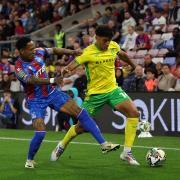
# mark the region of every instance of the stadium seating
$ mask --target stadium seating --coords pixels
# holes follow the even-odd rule
[[[172,66],[176,64],[176,58],[174,57],[166,57],[163,62],[164,64],[168,64]]]
[[[155,57],[151,59],[153,60],[152,61],[156,64],[159,63],[157,62],[163,63],[164,59],[163,57]]]
[[[157,49],[151,49],[148,51],[148,55],[149,53],[152,57],[156,57],[158,54],[159,50]]]

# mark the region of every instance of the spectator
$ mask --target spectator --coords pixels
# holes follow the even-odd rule
[[[122,49],[127,50],[125,51],[132,50],[135,48],[136,37],[139,35],[135,32],[134,27],[135,26],[128,26],[128,33],[126,37],[125,36],[125,41],[123,45],[122,44]]]
[[[65,0],[62,0],[58,1],[57,7],[59,9],[57,10],[59,15],[61,16],[59,17],[65,17],[67,14],[67,3],[66,5]]]
[[[10,69],[11,71],[10,66],[10,65],[8,61],[8,57],[7,59],[6,55],[3,55],[2,60],[1,58],[0,69],[1,73],[6,74],[10,73]]]
[[[79,107],[81,107],[83,102],[81,98],[80,96],[79,98],[79,94],[77,88],[73,87],[69,89],[67,93],[68,93],[71,98],[76,102]],[[70,125],[73,125],[77,123],[77,119],[75,118],[70,117],[69,122]]]
[[[82,44],[81,48],[83,49],[90,45],[92,42],[90,36],[88,34],[84,34],[86,35],[83,35],[82,40]]]
[[[10,78],[11,82],[10,87],[10,91],[13,92],[20,92],[22,89],[20,82],[17,78],[15,74],[16,73],[11,73]]]
[[[178,65],[177,68],[177,78],[174,90],[176,91],[180,91],[180,65]]]
[[[176,81],[175,77],[171,74],[171,68],[169,64],[163,64],[162,66],[162,70],[163,74],[158,77],[158,91],[168,91],[172,88],[174,88]]]
[[[128,88],[127,86],[127,91],[130,92],[143,92],[147,91],[145,84],[145,78],[143,70],[143,67],[141,65],[137,65],[135,69],[135,74],[130,78],[132,79],[128,82],[129,84]]]
[[[62,19],[63,18],[59,15],[58,11],[53,11],[53,16],[52,21],[53,23]]]
[[[170,44],[171,42],[169,41],[173,41],[172,44],[173,44],[173,48],[168,50],[170,51],[165,55],[168,57],[176,57],[176,58],[180,57],[180,30],[177,26],[175,29],[174,27],[172,34],[173,34],[173,38],[169,40],[168,40],[164,43],[166,47],[167,45],[165,44]]]
[[[144,23],[145,21],[146,25],[149,25],[150,26],[152,21],[154,18],[150,9],[151,8],[147,8],[145,12]]]
[[[75,118],[70,118],[72,117],[62,112],[58,112],[56,116],[56,131],[62,130],[60,131],[67,131],[71,125],[72,125],[77,123],[77,119]],[[78,95],[78,90],[75,88],[70,88],[67,93],[68,93],[71,98],[81,107],[82,105],[82,100]]]
[[[146,33],[144,33],[144,31],[143,27],[139,26],[136,28],[136,30],[138,34],[137,38],[136,36],[136,41],[135,50],[145,50],[145,49],[149,50],[151,48],[150,39]]]
[[[116,68],[115,72],[116,80],[117,83],[119,87],[122,87],[124,79],[123,77],[123,73],[122,68]]]
[[[144,17],[145,12],[148,7],[146,3],[145,4],[145,0],[139,0],[139,3],[137,7],[136,8],[136,12],[138,12],[139,17],[142,18]]]
[[[22,24],[22,21],[21,20],[17,20],[16,22],[15,20],[15,35],[20,36],[25,34],[25,32],[24,28]]]
[[[152,20],[152,24],[155,32],[157,33],[161,33],[165,32],[166,26],[166,20],[164,16],[162,16],[162,14],[161,10],[157,9],[156,9],[155,14],[155,18]]]
[[[86,76],[84,67],[82,65],[78,67],[77,66],[76,73],[78,76],[78,77],[75,81],[73,85],[73,87],[76,87],[78,89],[79,95],[83,100],[85,96],[85,92],[87,88],[87,78]]]
[[[165,16],[166,21],[168,19],[169,11],[170,10],[169,7],[169,3],[165,2],[162,4],[162,14],[164,18]]]
[[[56,40],[56,46],[59,48],[64,48],[65,46],[65,34],[63,30],[62,32],[62,25],[60,24],[58,24],[54,27],[56,28],[56,32],[54,36],[55,42]]]
[[[146,54],[144,57],[144,66],[145,70],[144,71],[146,75],[147,69],[152,69],[154,72],[156,76],[157,73],[156,69],[156,65],[152,60],[152,56],[150,54]]]
[[[115,19],[115,17],[113,15],[113,11],[112,7],[109,6],[105,8],[105,12],[103,16],[99,19],[98,23],[99,25],[103,24],[107,24],[109,20]]]
[[[55,65],[55,76],[60,76],[61,74],[61,66],[60,62],[56,62]]]
[[[71,88],[72,88],[75,81],[79,76],[77,74],[73,73],[68,73],[70,74],[67,73],[65,77],[63,79],[62,88],[61,86],[62,91],[67,91]]]
[[[93,26],[89,27],[88,32],[88,33],[90,37],[90,42],[95,43],[96,39],[95,38],[95,28],[96,27]]]
[[[125,12],[130,12],[130,14],[132,10],[129,6],[128,2],[127,1],[123,1],[122,4],[122,8],[120,10],[119,16],[117,18],[118,21],[121,25],[124,20],[125,18]]]
[[[108,23],[109,28],[112,29],[113,35],[112,40],[118,43],[119,43],[120,39],[121,35],[120,37],[120,27],[118,27],[116,22],[114,21],[116,20],[109,20]]]
[[[125,19],[122,23],[122,35],[124,36],[128,34],[128,26],[134,26],[135,27],[136,26],[136,22],[134,18],[131,16],[130,12],[125,12],[125,16],[124,14],[125,18]]]
[[[13,98],[11,97],[12,95],[11,96],[11,91],[7,90],[5,90],[3,94],[3,98],[1,99],[0,112],[1,126],[5,126],[7,128],[16,128],[16,118],[17,108],[15,106],[15,102]]]
[[[179,24],[180,22],[180,9],[177,4],[177,0],[172,0],[172,7],[169,12],[168,19],[168,24],[177,24],[175,23]]]
[[[5,73],[7,74],[3,74],[3,76],[2,85],[3,89],[10,89],[11,81],[9,75],[10,74]]]
[[[32,15],[28,12],[25,13],[27,19],[24,27],[25,29],[25,33],[28,34],[36,30],[37,28],[37,22],[34,16]]]
[[[145,85],[148,92],[158,91],[157,90],[157,79],[155,78],[156,74],[156,73],[153,69],[149,68],[147,69],[146,70],[146,76]]]
[[[0,92],[3,91],[3,76],[1,72],[0,75]]]
[[[159,61],[156,65],[156,67],[157,77],[161,76],[163,74],[162,71],[162,63],[160,62]]]

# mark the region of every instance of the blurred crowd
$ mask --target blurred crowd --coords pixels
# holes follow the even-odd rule
[[[81,0],[77,1],[69,0],[32,0],[28,1],[20,0],[6,1],[2,0],[0,3],[0,39],[4,40],[13,35],[21,35],[30,33],[35,30],[52,23],[86,8],[90,5],[100,3],[105,4],[109,4],[102,15],[98,10],[93,18],[85,20],[81,22],[75,22],[79,24],[80,32],[77,36],[70,36],[65,43],[65,34],[61,24],[57,24],[54,34],[54,39],[58,47],[64,47],[72,49],[83,49],[95,41],[95,29],[97,25],[106,24],[112,29],[114,34],[113,38],[137,65],[136,69],[132,72],[131,67],[117,58],[115,66],[117,83],[128,92],[143,92],[166,91],[180,91],[180,31],[179,27],[180,19],[180,9],[177,0],[166,0],[162,1],[150,0],[143,0],[111,1],[107,0],[101,1],[91,0]],[[6,48],[1,49],[0,74],[0,90],[9,89],[14,92],[24,91],[15,76],[13,63],[18,55],[18,51],[11,52]],[[85,67],[79,66],[74,72],[67,74],[64,78],[63,83],[59,85],[63,91],[67,91],[73,87],[77,88],[80,97],[83,99],[85,95],[87,81],[85,73]],[[50,77],[54,77],[60,74],[62,68],[74,59],[74,57],[64,55],[61,57],[51,57],[46,60],[46,68]],[[122,2],[119,7],[110,4],[115,2]],[[48,47],[42,41],[36,46]]]
[[[105,3],[114,2],[112,1],[102,0],[96,1],[98,0],[27,0],[29,1],[23,0],[10,0],[12,1],[1,0],[0,3],[0,40],[4,40],[8,39],[12,36],[16,35],[17,36],[28,34],[36,30],[62,19],[67,16],[70,16],[88,7],[93,4],[100,3],[104,4]]]
[[[115,75],[118,86],[120,86],[127,92],[151,92],[180,91],[180,31],[179,27],[180,23],[180,8],[177,0],[84,0],[14,0],[10,1],[0,0],[0,40],[7,40],[14,36],[21,36],[32,32],[43,27],[60,20],[66,16],[70,16],[92,5],[101,3],[107,5],[105,9],[104,13],[97,11],[94,17],[81,21],[75,20],[72,25],[78,24],[80,34],[66,38],[66,33],[61,24],[56,24],[54,32],[54,42],[37,41],[35,42],[37,47],[50,47],[54,46],[53,42],[58,47],[64,47],[72,49],[83,49],[95,42],[95,30],[97,25],[106,24],[111,28],[114,34],[113,38],[137,65],[134,72],[130,66],[117,58],[115,65]],[[11,53],[9,46],[0,47],[1,51],[0,58],[0,91],[4,93],[0,103],[0,127],[12,128],[16,128],[17,123],[18,105],[11,95],[14,92],[23,92],[23,88],[17,79],[14,72],[14,63],[19,54],[16,49]],[[85,96],[87,85],[87,80],[84,66],[80,66],[75,70],[65,75],[62,83],[58,85],[62,90],[66,92],[81,106],[83,100]],[[46,60],[46,69],[50,77],[55,77],[61,75],[62,68],[71,62],[76,57],[63,55],[59,57],[50,56]],[[57,117],[56,130],[67,130],[71,124],[76,123],[76,120],[62,114],[58,112]],[[111,3],[121,3],[121,6],[115,6]]]

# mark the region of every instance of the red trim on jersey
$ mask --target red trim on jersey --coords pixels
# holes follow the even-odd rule
[[[35,88],[34,85],[26,84],[24,88],[24,90],[28,99],[33,99],[35,96],[35,90],[34,92]],[[23,71],[24,71],[22,64],[22,61],[21,60],[17,60],[16,62],[15,69],[17,72],[21,70]],[[30,70],[29,71],[29,72],[27,73],[32,74]],[[19,67],[20,69],[20,70],[18,69]]]
[[[42,85],[42,89],[41,87],[43,96],[47,96],[48,94],[48,92],[47,85]],[[32,64],[34,68],[35,67],[37,71],[41,69],[43,67],[36,61],[35,60]],[[46,78],[45,73],[45,72],[41,73],[37,76],[40,78]]]

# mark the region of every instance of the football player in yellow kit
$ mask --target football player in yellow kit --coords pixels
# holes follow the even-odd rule
[[[124,149],[120,156],[121,159],[127,161],[131,165],[139,165],[139,164],[132,154],[131,148],[133,145],[136,134],[137,125],[139,120],[139,115],[138,111],[130,97],[117,85],[115,75],[115,61],[118,55],[122,61],[124,61],[130,65],[131,65],[133,69],[136,68],[134,64],[129,58],[126,53],[122,51],[117,43],[111,40],[113,35],[112,31],[106,25],[102,25],[97,27],[96,32],[96,42],[90,45],[84,49],[82,55],[78,56],[74,61],[65,68],[65,72],[74,70],[78,65],[84,64],[86,69],[86,73],[88,81],[87,87],[87,91],[85,99],[83,103],[83,108],[85,108],[92,118],[94,117],[97,111],[101,109],[103,105],[107,104],[118,111],[124,114],[127,118],[125,130],[125,138]],[[56,161],[64,151],[70,141],[79,134],[85,131],[79,122],[75,125],[71,126],[71,127],[65,136],[63,140],[59,142],[57,146],[53,151],[51,155],[51,160]]]

